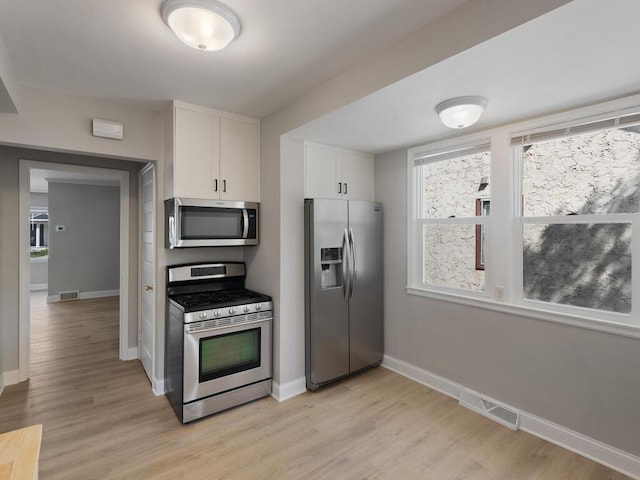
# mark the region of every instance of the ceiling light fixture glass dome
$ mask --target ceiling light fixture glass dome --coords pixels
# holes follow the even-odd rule
[[[182,41],[190,47],[203,51],[217,51],[224,48],[240,34],[240,23],[238,18],[229,8],[215,0],[167,0],[162,4],[161,11],[162,18],[178,37]]]
[[[486,98],[475,96],[466,96],[462,97],[458,97],[444,101],[437,105],[435,109],[444,125],[450,128],[459,129],[468,127],[476,123],[479,119],[487,103]]]

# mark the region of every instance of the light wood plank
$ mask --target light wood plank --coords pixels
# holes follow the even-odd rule
[[[155,397],[139,362],[118,362],[118,299],[93,299],[47,305],[42,299],[33,306],[33,356],[31,381],[7,387],[0,400],[0,433],[38,422],[45,426],[39,467],[42,480],[94,479],[125,480],[136,479],[182,480],[220,479],[406,479],[461,480],[566,479],[619,480],[628,478],[596,463],[523,432],[515,432],[459,406],[455,400],[380,367],[340,383],[278,403],[273,398],[265,398],[182,427],[164,397]]]
[[[0,434],[0,480],[25,480],[36,479],[38,474],[38,463],[42,434],[42,425],[33,425],[28,427],[23,428],[6,433]]]

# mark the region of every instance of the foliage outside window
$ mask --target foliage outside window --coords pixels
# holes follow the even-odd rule
[[[470,148],[442,152],[417,158],[414,163],[417,196],[415,208],[417,219],[414,235],[422,253],[421,270],[417,275],[422,285],[449,290],[461,289],[466,291],[485,292],[485,270],[476,269],[476,237],[478,228],[484,232],[484,226],[488,217],[479,218],[476,214],[476,200],[479,194],[488,196],[490,161],[489,146],[485,144]]]

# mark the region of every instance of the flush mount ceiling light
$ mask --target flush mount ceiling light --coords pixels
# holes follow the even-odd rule
[[[224,48],[240,34],[240,23],[236,15],[228,8],[215,0],[166,0],[161,6],[161,14],[164,21],[184,43],[193,48],[203,51],[216,51]]]
[[[437,105],[435,109],[444,125],[450,128],[459,129],[469,127],[478,121],[487,103],[486,98],[475,96],[465,96],[451,99],[444,101]]]

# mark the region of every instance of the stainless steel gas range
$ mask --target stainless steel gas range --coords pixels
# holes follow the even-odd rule
[[[168,267],[165,354],[166,395],[181,422],[185,423],[269,395],[271,391],[272,298],[244,288],[245,266],[241,261],[173,266]]]

